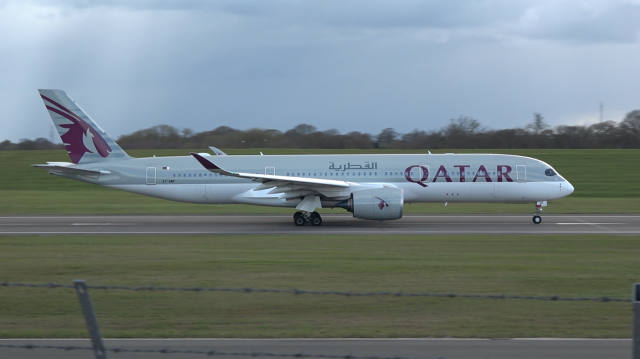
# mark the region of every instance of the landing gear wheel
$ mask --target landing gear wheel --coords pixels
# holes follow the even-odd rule
[[[539,224],[543,221],[542,220],[541,216],[537,215],[534,215],[532,219],[533,223],[535,224]]]
[[[304,226],[306,223],[307,222],[305,218],[304,217],[303,213],[299,212],[296,212],[293,216],[294,224],[297,226]]]
[[[319,213],[315,212],[313,212],[310,217],[309,222],[314,226],[321,226],[322,224],[322,219]]]

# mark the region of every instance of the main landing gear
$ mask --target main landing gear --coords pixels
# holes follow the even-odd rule
[[[541,213],[542,215],[543,209],[542,211],[543,202],[537,202],[536,205],[536,209],[533,216],[532,220],[534,224],[540,224],[542,221]],[[546,205],[546,202],[544,202],[544,205]]]
[[[303,226],[308,223],[314,226],[318,226],[322,225],[322,219],[319,213],[314,211],[315,212],[296,212],[293,216],[294,224],[297,226]]]

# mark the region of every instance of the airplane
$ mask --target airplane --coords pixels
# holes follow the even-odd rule
[[[532,222],[540,225],[542,210],[548,201],[566,197],[574,191],[574,187],[552,167],[541,160],[522,156],[498,154],[372,154],[346,155],[228,155],[214,147],[210,147],[214,153],[191,153],[187,156],[136,158],[130,156],[62,90],[40,89],[39,93],[69,155],[72,162],[50,162],[32,165],[54,175],[138,194],[174,201],[205,204],[242,204],[294,208],[293,221],[296,226],[322,226],[322,218],[316,210],[320,208],[341,208],[351,212],[354,218],[383,221],[402,219],[404,203],[505,202],[531,202],[536,204]]]

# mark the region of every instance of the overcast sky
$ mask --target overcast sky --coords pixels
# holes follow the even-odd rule
[[[239,129],[260,128],[289,129],[300,123],[312,124],[320,130],[358,131],[376,134],[388,126],[404,134],[414,129],[435,130],[445,126],[452,117],[471,116],[492,129],[522,127],[532,120],[534,111],[542,113],[551,125],[596,123],[599,119],[599,103],[603,100],[605,120],[621,120],[627,112],[640,108],[640,0],[458,1],[321,1],[187,1],[113,1],[88,0],[66,1],[0,1],[0,88],[1,96],[0,141],[50,136],[51,121],[38,95],[37,88],[65,89],[113,138],[161,123],[202,132],[224,125]]]

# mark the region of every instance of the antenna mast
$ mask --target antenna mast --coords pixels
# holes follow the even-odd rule
[[[603,101],[601,101],[600,104],[600,122],[603,122]]]

